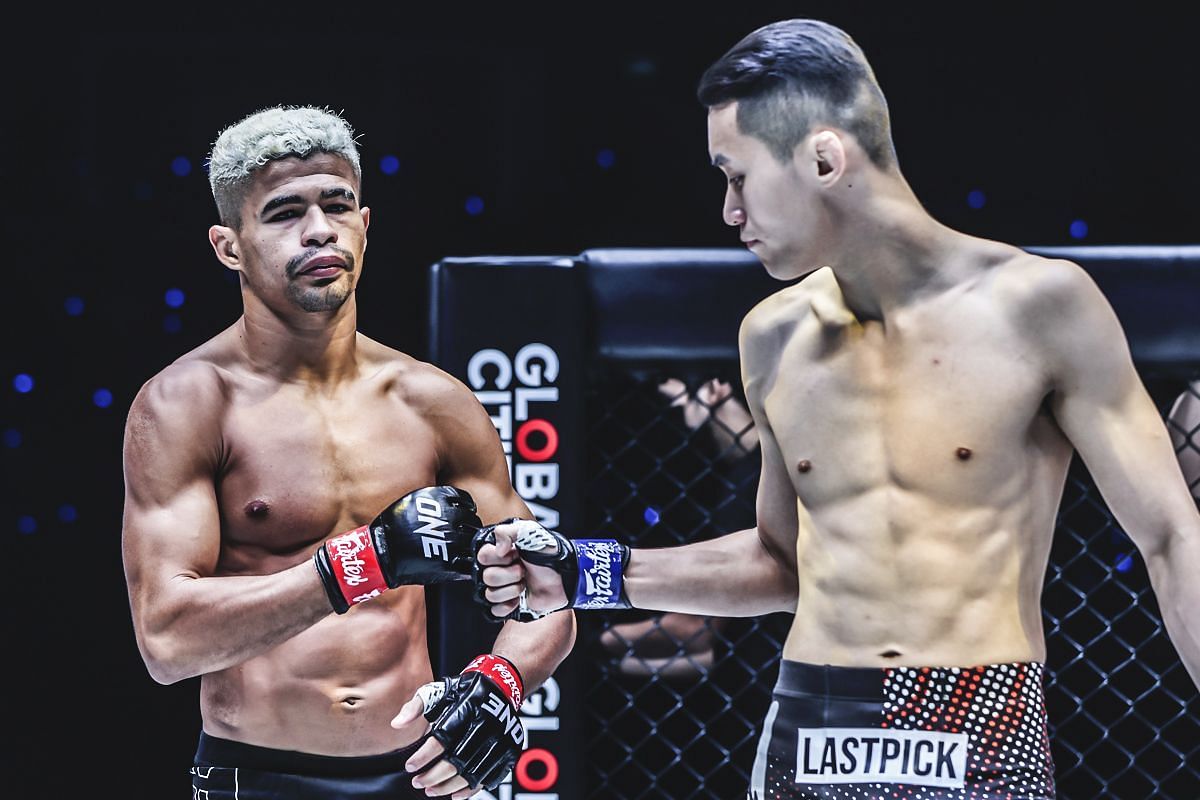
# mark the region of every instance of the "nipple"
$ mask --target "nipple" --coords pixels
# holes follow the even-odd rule
[[[972,452],[969,448],[963,447],[959,447],[956,451],[956,455],[959,460],[965,461],[971,458]]]
[[[797,470],[801,473],[807,473],[811,470],[812,466],[811,462],[806,459],[801,459],[797,464]]]
[[[247,504],[244,510],[246,515],[253,518],[261,518],[267,516],[271,508],[266,501],[259,499],[255,499]]]

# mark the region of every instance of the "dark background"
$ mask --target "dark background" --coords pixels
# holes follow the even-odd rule
[[[3,529],[8,557],[9,733],[2,784],[47,798],[109,785],[123,797],[187,797],[187,770],[198,727],[196,681],[160,687],[148,677],[133,640],[120,558],[121,440],[126,409],[143,380],[234,321],[241,310],[235,279],[215,261],[205,236],[216,217],[202,166],[209,144],[221,128],[266,104],[309,103],[340,108],[362,136],[365,203],[372,208],[370,244],[358,301],[361,330],[389,345],[425,356],[428,266],[444,256],[572,254],[596,246],[736,246],[736,235],[719,220],[723,178],[707,161],[704,112],[693,96],[704,67],[753,28],[778,18],[811,15],[842,25],[862,44],[889,99],[901,168],[934,217],[965,232],[1024,245],[1193,243],[1197,242],[1196,31],[1192,17],[1156,4],[1104,12],[1091,4],[958,4],[949,9],[898,3],[739,3],[716,6],[654,3],[559,7],[447,5],[443,12],[369,12],[356,8],[230,8],[87,31],[62,31],[47,24],[8,27],[5,60],[8,115],[2,130],[6,244],[3,397]],[[14,379],[31,375],[33,390],[17,392]],[[394,175],[379,168],[389,154],[400,162]],[[987,198],[980,209],[966,202],[973,189]],[[182,306],[166,304],[170,289],[183,291]],[[465,211],[470,197],[482,199],[482,214]],[[191,168],[182,176],[171,168],[181,156]],[[1088,226],[1082,239],[1070,233],[1077,219]]]

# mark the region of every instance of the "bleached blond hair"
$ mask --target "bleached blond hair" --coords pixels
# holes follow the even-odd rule
[[[241,207],[250,187],[254,172],[274,160],[289,157],[307,158],[315,153],[328,153],[345,159],[352,167],[357,181],[361,184],[361,166],[358,146],[353,128],[341,114],[328,108],[312,106],[280,105],[259,110],[222,130],[214,142],[207,163],[209,182],[222,224],[239,229],[241,224]]]

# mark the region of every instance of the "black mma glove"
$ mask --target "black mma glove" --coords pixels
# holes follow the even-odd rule
[[[528,563],[552,568],[561,575],[567,603],[559,608],[539,611],[528,607],[525,591],[521,595],[518,607],[505,618],[529,622],[563,609],[626,609],[632,607],[625,590],[623,575],[632,553],[629,547],[612,539],[569,539],[556,532],[547,530],[535,521],[512,518],[496,524],[515,524],[519,527],[516,545],[522,559]],[[473,565],[474,575],[474,600],[485,607],[485,616],[494,621],[503,621],[490,612],[491,604],[483,594],[487,588],[482,579],[482,566],[475,557]],[[474,538],[473,546],[475,554],[486,543],[495,544],[494,525],[480,529]]]
[[[433,486],[416,490],[402,497],[382,512],[368,525],[332,537],[314,554],[314,562],[335,611],[340,614],[390,588],[412,584],[426,585],[471,578],[474,560],[473,538],[481,526],[474,501],[466,491],[450,486]]]
[[[501,656],[488,654],[475,657],[459,675],[424,684],[417,691],[424,701],[424,717],[432,723],[431,735],[444,746],[443,758],[455,767],[472,788],[495,789],[513,768],[526,744],[526,731],[518,714],[523,700],[523,680],[513,664]]]

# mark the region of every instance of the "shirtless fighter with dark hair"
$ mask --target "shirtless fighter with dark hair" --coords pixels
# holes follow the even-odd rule
[[[493,615],[532,618],[563,608],[637,608],[716,616],[795,612],[749,788],[754,798],[1054,798],[1055,791],[1042,686],[1045,651],[1040,598],[1059,504],[1072,455],[1078,451],[1110,508],[1145,560],[1169,635],[1193,680],[1200,681],[1200,522],[1162,419],[1137,376],[1119,319],[1082,267],[948,229],[927,214],[897,166],[885,97],[862,51],[846,32],[820,21],[800,19],[770,24],[746,36],[705,72],[697,94],[708,110],[709,155],[728,180],[722,216],[774,278],[799,281],[766,298],[743,319],[739,343],[743,384],[758,435],[762,462],[754,528],[679,547],[631,550],[613,541],[571,540],[526,521],[500,526],[479,555]],[[525,563],[507,565],[515,538]]]

